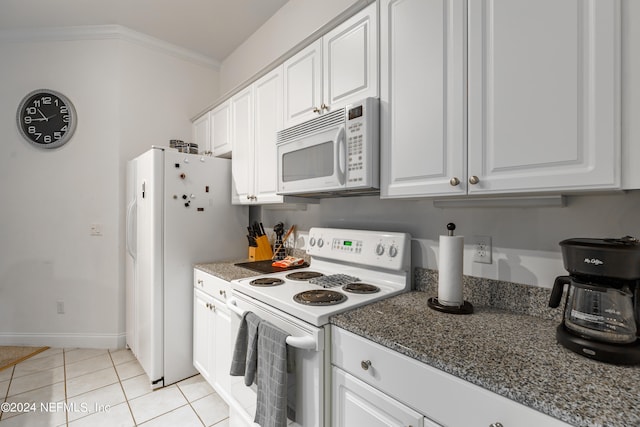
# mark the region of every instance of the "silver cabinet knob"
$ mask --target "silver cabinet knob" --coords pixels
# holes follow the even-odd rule
[[[368,370],[370,366],[371,367],[372,364],[370,360],[363,360],[362,362],[361,360],[361,366],[364,371]]]
[[[493,423],[488,427],[503,427],[503,425],[499,422],[495,423]]]
[[[327,111],[329,110],[329,106],[324,103],[323,102],[320,108],[322,109],[320,110]]]
[[[458,186],[460,184],[460,180],[456,177],[454,177],[449,180],[451,186]]]
[[[321,109],[317,107],[314,107],[313,112],[319,114],[321,113]]]
[[[476,176],[474,175],[469,178],[469,183],[473,185],[475,185],[479,183],[480,181],[480,179]],[[499,427],[498,425],[497,427]]]
[[[198,285],[203,286],[203,281],[202,279],[198,279],[197,282]]]

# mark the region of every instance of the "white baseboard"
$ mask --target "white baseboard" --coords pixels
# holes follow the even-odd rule
[[[75,334],[41,333],[4,333],[0,332],[0,345],[44,346],[59,348],[89,348],[112,349],[121,349],[125,348],[126,342],[126,334],[85,334],[79,333]]]

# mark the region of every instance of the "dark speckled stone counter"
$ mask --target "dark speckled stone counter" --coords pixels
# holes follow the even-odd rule
[[[259,273],[240,267],[236,266],[235,263],[244,262],[248,260],[234,260],[236,261],[215,262],[209,263],[197,264],[193,267],[212,275],[228,281],[261,275]]]
[[[454,315],[437,312],[427,307],[429,293],[414,291],[331,317],[331,323],[398,352],[576,426],[640,427],[640,367],[621,367],[593,361],[572,353],[556,343],[555,332],[558,321],[489,307],[477,306],[473,315]]]

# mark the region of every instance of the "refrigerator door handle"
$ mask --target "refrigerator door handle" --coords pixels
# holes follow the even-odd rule
[[[129,204],[127,208],[126,221],[126,245],[127,251],[131,257],[135,260],[136,258],[136,251],[134,247],[135,235],[134,237],[135,227],[135,217],[137,209],[137,203],[135,197]]]

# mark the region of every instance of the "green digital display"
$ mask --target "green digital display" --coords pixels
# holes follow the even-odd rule
[[[343,244],[345,246],[352,246],[352,241],[344,241]]]

